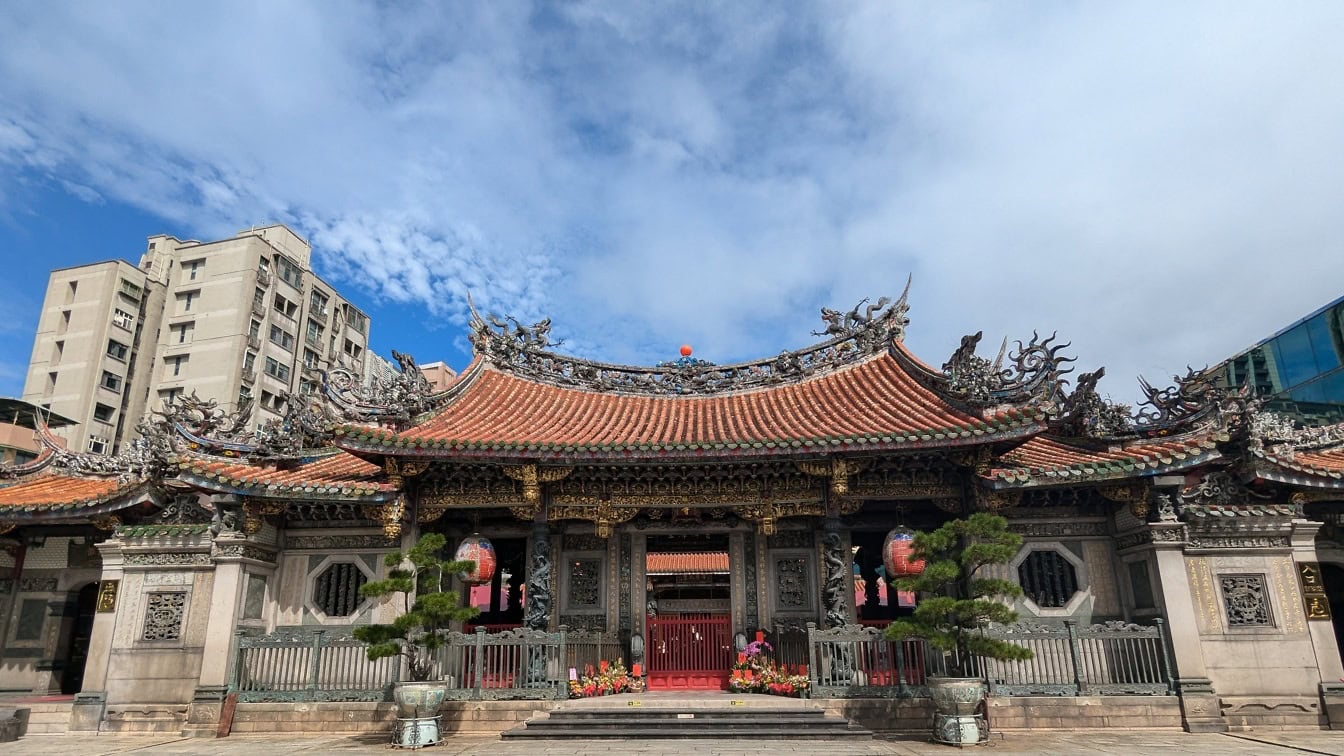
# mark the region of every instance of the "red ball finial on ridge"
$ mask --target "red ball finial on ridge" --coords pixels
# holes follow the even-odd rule
[[[680,347],[680,354],[684,357],[688,357],[692,354],[693,350],[691,346],[687,344]]]

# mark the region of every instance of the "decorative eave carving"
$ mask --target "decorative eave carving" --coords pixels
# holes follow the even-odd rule
[[[831,492],[837,497],[843,497],[849,494],[850,488],[850,477],[860,471],[863,466],[861,462],[836,458],[824,461],[800,461],[796,463],[801,472],[814,477],[824,477],[829,479]]]
[[[260,532],[264,522],[264,517],[278,515],[284,512],[284,505],[278,502],[253,499],[249,498],[244,500],[243,507],[243,532],[250,536]]]
[[[1017,341],[1015,349],[1009,351],[1006,338],[993,362],[976,355],[976,348],[984,332],[964,336],[959,347],[942,367],[942,373],[933,375],[936,390],[969,406],[982,408],[1006,404],[1037,403],[1051,407],[1060,402],[1067,382],[1063,377],[1074,369],[1067,364],[1076,360],[1060,354],[1069,344],[1055,344],[1056,333],[1042,339],[1036,331],[1029,343]]]
[[[547,516],[549,520],[579,519],[594,522],[598,536],[604,538],[610,536],[613,525],[629,521],[639,513],[640,508],[613,506],[609,501],[594,499],[584,504],[567,506],[552,506],[547,508]]]
[[[541,499],[541,484],[559,481],[565,478],[573,471],[573,467],[551,467],[541,468],[534,464],[527,464],[514,466],[504,466],[500,469],[508,477],[522,484],[522,493],[524,502],[531,504],[539,503]]]
[[[699,360],[680,360],[649,368],[617,365],[561,355],[550,351],[550,319],[526,327],[514,318],[482,317],[472,308],[469,334],[476,354],[487,358],[496,368],[550,384],[599,391],[652,395],[713,394],[769,386],[796,380],[863,360],[888,349],[893,341],[902,341],[907,323],[909,281],[904,292],[894,303],[885,297],[866,307],[867,299],[846,313],[822,308],[822,320],[828,325],[816,335],[830,336],[828,340],[814,346],[755,361],[718,365]]]

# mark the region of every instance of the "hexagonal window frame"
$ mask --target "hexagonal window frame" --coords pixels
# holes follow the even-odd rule
[[[362,597],[350,615],[340,616],[329,615],[313,600],[317,579],[331,567],[337,564],[353,564],[364,576],[367,583],[375,580],[376,576],[365,562],[357,557],[345,555],[332,555],[325,558],[309,571],[305,578],[304,605],[312,617],[323,625],[345,625],[356,624],[362,615],[368,611],[373,604],[372,600]]]

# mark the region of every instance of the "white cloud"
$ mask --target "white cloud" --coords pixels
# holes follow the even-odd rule
[[[1058,328],[1086,367],[1108,365],[1107,390],[1128,399],[1139,371],[1156,380],[1186,364],[1215,361],[1340,294],[1344,156],[1335,145],[1344,124],[1340,6],[1300,5],[1290,14],[1251,4],[833,5],[790,7],[740,2],[635,14],[624,3],[396,7],[295,1],[219,9],[145,3],[10,6],[0,14],[0,167],[49,174],[75,192],[132,202],[212,237],[272,219],[296,224],[313,240],[325,271],[387,302],[407,303],[460,325],[469,291],[481,306],[533,320],[549,313],[572,348],[599,358],[648,362],[669,358],[684,340],[717,362],[762,355],[808,343],[817,307],[894,293],[914,271],[912,347],[938,364],[964,333],[986,329],[986,343]]]

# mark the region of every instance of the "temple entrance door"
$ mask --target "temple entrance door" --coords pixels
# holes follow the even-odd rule
[[[85,586],[78,592],[75,604],[76,613],[65,654],[66,665],[61,680],[61,693],[66,694],[75,694],[81,691],[95,613],[98,583],[94,582]]]
[[[648,679],[649,690],[688,690],[695,689],[726,690],[733,657],[733,642],[729,615],[702,614],[697,617],[684,613],[676,617],[651,617],[647,619],[648,633],[647,656],[649,664]]]
[[[725,690],[735,655],[731,615],[731,585],[727,534],[700,534],[693,536],[649,536],[646,560],[646,617],[645,650],[649,690]]]
[[[1333,628],[1341,655],[1344,655],[1344,568],[1337,564],[1327,563],[1321,563],[1320,567],[1327,598],[1331,611]]]

